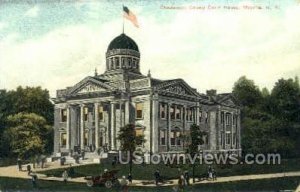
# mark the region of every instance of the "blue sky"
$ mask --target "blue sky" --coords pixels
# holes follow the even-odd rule
[[[201,92],[214,88],[221,92],[230,92],[233,84],[240,76],[245,75],[253,80],[261,87],[272,88],[277,79],[282,77],[286,78],[300,75],[300,1],[295,0],[277,1],[249,1],[227,0],[219,1],[215,0],[207,1],[154,1],[150,3],[143,1],[102,1],[84,0],[80,1],[17,1],[0,1],[0,88],[12,89],[19,85],[26,86],[41,86],[50,90],[51,95],[54,96],[55,90],[74,85],[87,75],[92,75],[96,67],[101,74],[105,69],[105,52],[110,41],[122,32],[122,3],[137,15],[141,28],[136,28],[129,22],[125,20],[125,33],[134,39],[139,46],[141,53],[141,62],[142,72],[146,73],[150,69],[153,77],[164,79],[177,78],[182,78]],[[240,10],[227,10],[224,6],[238,7]],[[204,6],[204,11],[190,8]],[[207,8],[219,5],[219,9],[213,10]],[[171,7],[180,7],[185,9],[167,9]],[[261,6],[263,10],[258,10],[256,6]],[[253,9],[245,9],[245,5]]]

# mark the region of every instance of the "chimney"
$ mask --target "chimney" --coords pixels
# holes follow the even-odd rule
[[[217,91],[214,89],[210,89],[212,90],[207,90],[206,92],[207,96],[212,97],[216,96],[217,95]]]

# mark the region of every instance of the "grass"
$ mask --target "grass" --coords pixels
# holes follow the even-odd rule
[[[300,177],[284,177],[286,178],[266,179],[258,180],[240,181],[221,183],[200,184],[188,187],[185,191],[189,191],[193,192],[200,191],[219,191],[223,192],[228,191],[268,191],[291,190],[295,189],[299,183]],[[0,190],[5,191],[20,191],[18,190],[27,191],[77,191],[75,192],[83,191],[90,192],[103,191],[110,192],[121,191],[117,188],[109,189],[102,187],[98,187],[88,188],[85,184],[81,183],[75,183],[69,182],[65,185],[63,182],[53,181],[48,181],[38,180],[36,188],[33,188],[29,179],[20,179],[14,178],[0,177]],[[168,191],[172,191],[172,187],[130,187],[130,191],[138,192],[139,191],[157,191],[161,192]]]
[[[251,165],[242,164],[234,165],[213,165],[217,172],[217,176],[226,176],[243,175],[254,174],[275,173],[279,172],[300,171],[300,165],[299,163],[300,159],[289,159],[287,160],[282,160],[281,164],[277,165],[259,165],[255,164]],[[133,174],[133,179],[149,180],[153,180],[154,178],[153,174],[156,169],[159,169],[161,176],[165,179],[174,179],[179,177],[181,171],[185,170],[189,170],[190,173],[192,173],[192,167],[189,165],[181,165],[177,167],[170,167],[163,164],[154,165],[154,164],[144,165],[133,165],[132,176]],[[113,169],[119,169],[118,176],[120,177],[123,175],[128,175],[129,171],[129,165],[125,165],[119,164],[113,167],[109,164],[91,164],[89,165],[85,165],[74,167],[75,175],[74,173],[73,177],[79,177],[91,175],[95,176],[103,172],[104,169],[112,170]],[[61,177],[62,173],[65,170],[63,169],[58,169],[43,171],[39,172],[48,176],[52,176]],[[197,165],[195,169],[195,174],[199,176],[207,171],[207,166],[203,165]],[[177,169],[180,168],[180,171]]]

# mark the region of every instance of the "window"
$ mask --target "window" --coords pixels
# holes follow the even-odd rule
[[[176,119],[180,120],[181,118],[181,108],[182,107],[178,106],[176,108]]]
[[[208,135],[204,135],[202,136],[203,144],[207,145],[208,143]]]
[[[145,131],[141,128],[135,128],[135,135],[137,136],[141,136],[145,133],[142,133]]]
[[[221,112],[221,124],[224,124],[224,112]]]
[[[119,69],[120,68],[120,64],[119,59],[117,56],[115,59],[116,69]]]
[[[176,140],[177,138],[176,143],[177,145],[181,145],[180,134],[180,132],[177,132],[176,136],[177,136]]]
[[[166,119],[166,104],[160,104],[160,115],[161,119]]]
[[[103,107],[104,106],[99,106],[99,120],[102,121],[104,120]]]
[[[235,145],[236,143],[236,133],[233,133],[233,139],[232,144]]]
[[[133,59],[132,68],[136,68],[136,63],[137,61],[134,57]]]
[[[122,64],[122,68],[125,68],[125,58],[123,56],[121,59]]]
[[[177,132],[173,131],[171,133],[171,145],[173,145],[174,147],[176,138],[176,133]]]
[[[142,119],[143,117],[143,103],[136,103],[136,118],[138,119]]]
[[[128,68],[131,68],[132,60],[132,58],[128,58]]]
[[[208,112],[205,112],[205,123],[208,123]]]
[[[111,65],[110,69],[114,69],[113,58],[110,58],[110,67]]]
[[[199,111],[199,122],[202,122],[202,111]]]
[[[171,134],[171,138],[170,136],[171,140],[171,145],[173,146],[182,144],[181,143],[181,142],[179,138],[180,132],[176,131],[172,131]]]
[[[87,146],[88,144],[88,133],[87,129],[84,133],[84,146]]]
[[[99,146],[103,146],[104,140],[104,134],[101,130],[99,133]],[[98,147],[97,145],[96,147]]]
[[[231,142],[231,133],[229,132],[227,133],[226,134],[226,143],[228,146]]]
[[[190,109],[187,109],[187,120],[192,121],[193,114],[192,113],[192,108],[188,108]]]
[[[231,117],[230,119],[231,116],[228,112],[226,115],[226,125],[230,125],[231,123]]]
[[[175,119],[175,105],[172,105],[170,109],[170,111],[171,119]]]
[[[61,139],[60,143],[61,141],[61,146],[64,147],[66,146],[67,142],[67,134],[65,133],[61,133]]]
[[[84,121],[87,121],[88,119],[88,107],[84,107]]]
[[[161,130],[160,133],[160,145],[166,145],[166,131],[165,130]]]
[[[233,122],[232,122],[234,126],[236,123],[236,117],[237,116],[233,115]]]
[[[67,120],[67,110],[65,109],[61,109],[61,122],[66,122]]]

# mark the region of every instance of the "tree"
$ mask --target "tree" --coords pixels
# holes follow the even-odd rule
[[[195,159],[195,156],[199,151],[198,147],[204,143],[203,138],[203,137],[205,134],[205,132],[201,131],[199,126],[195,124],[192,124],[190,128],[190,134],[191,142],[189,146],[189,152],[192,158]],[[195,161],[192,166],[192,169],[193,183],[195,183]]]
[[[245,106],[249,106],[252,107],[257,105],[261,103],[262,99],[262,95],[259,89],[255,84],[253,80],[250,80],[248,79],[244,76],[243,76],[238,79],[238,80],[234,85],[233,90],[233,94],[235,98],[239,101],[241,105]]]
[[[284,119],[291,121],[300,121],[300,91],[299,84],[298,80],[289,79],[285,80],[286,79],[280,79],[275,85],[271,93],[271,99],[273,102],[273,111],[272,109],[273,115],[274,115],[279,118]]]
[[[45,152],[45,147],[47,143],[49,138],[52,134],[53,129],[49,126],[44,118],[36,114],[32,113],[19,113],[15,115],[11,115],[7,118],[8,122],[9,128],[5,130],[4,135],[4,139],[7,143],[12,156],[17,156],[22,158],[27,159]]]
[[[40,87],[26,87],[24,88],[20,86],[15,90],[8,91],[4,90],[0,90],[0,138],[1,136],[0,143],[1,148],[0,151],[0,157],[9,157],[10,152],[8,149],[7,144],[4,140],[7,135],[4,135],[4,131],[9,128],[8,121],[8,116],[17,114],[18,113],[34,113],[41,116],[45,118],[48,124],[53,124],[53,119],[54,111],[53,104],[49,101],[50,98],[48,90],[43,89]],[[46,153],[52,152],[53,144],[53,136],[48,135],[45,141],[47,142],[45,148]]]
[[[119,134],[117,138],[120,142],[121,146],[121,150],[124,152],[129,152],[130,164],[130,169],[129,171],[132,176],[132,163],[133,153],[136,149],[138,145],[142,145],[146,140],[144,139],[144,135],[136,135],[135,129],[135,125],[131,124],[128,124],[126,125],[120,129]]]
[[[244,153],[280,153],[282,156],[287,157],[300,155],[300,151],[296,148],[300,143],[299,137],[300,135],[300,91],[298,78],[292,79],[279,79],[271,91],[271,93],[264,87],[260,93],[259,89],[253,81],[246,79],[246,77],[241,77],[235,84],[233,91],[238,101],[242,106],[242,113],[241,124],[243,129],[242,138],[242,147]]]
[[[24,88],[20,86],[15,90],[9,91],[7,92],[8,104],[9,108],[7,108],[11,115],[12,114],[16,114],[22,112],[31,113],[35,113],[45,118],[49,124],[53,124],[54,114],[54,110],[53,105],[50,101],[50,98],[48,90],[44,90],[40,87],[26,87]]]

